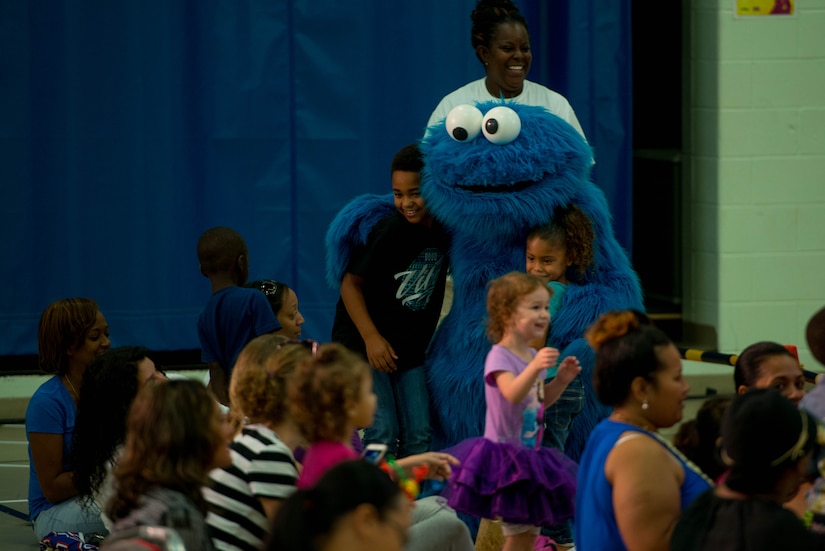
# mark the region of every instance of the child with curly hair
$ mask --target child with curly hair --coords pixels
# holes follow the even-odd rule
[[[526,254],[526,271],[542,280],[551,292],[549,311],[551,324],[562,306],[568,285],[581,281],[594,262],[594,233],[591,221],[576,205],[556,208],[550,222],[531,231],[527,237]],[[543,415],[544,427],[542,445],[558,449],[563,452],[575,417],[581,413],[585,404],[584,382],[580,373],[565,387],[559,399],[545,407]],[[553,540],[559,549],[567,549],[573,546],[572,529],[568,521],[559,525],[542,527],[542,535]],[[536,349],[555,345],[549,337],[549,330],[530,344]],[[547,369],[546,382],[552,381],[556,376],[558,367],[554,365]]]
[[[376,397],[372,390],[371,368],[361,357],[338,343],[318,345],[312,356],[298,366],[290,382],[289,398],[291,416],[310,445],[304,457],[303,468],[296,484],[299,490],[312,488],[335,465],[360,457],[353,447],[351,436],[354,429],[371,425],[376,407]],[[434,496],[415,501],[407,551],[440,550],[469,551],[474,548],[468,529],[453,510],[442,503]],[[442,452],[427,452],[398,459],[396,463],[406,477],[411,477],[413,468],[426,465],[429,471],[428,477],[444,479],[450,476],[451,468],[458,463],[453,456]]]

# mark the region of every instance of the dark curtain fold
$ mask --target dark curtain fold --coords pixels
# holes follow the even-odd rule
[[[0,197],[4,293],[0,293],[0,355],[35,353],[39,314],[51,301],[72,296],[95,297],[107,318],[115,345],[138,344],[157,350],[197,349],[196,317],[209,294],[209,282],[199,274],[195,245],[200,232],[215,225],[231,226],[244,236],[250,248],[251,278],[279,278],[297,289],[307,336],[327,340],[337,295],[323,279],[323,236],[333,215],[356,194],[389,192],[389,161],[396,150],[421,136],[431,110],[443,95],[483,73],[469,45],[471,1],[422,0],[416,3],[242,0],[167,0],[50,3],[0,0]],[[629,1],[551,2],[522,2],[534,36],[534,66],[530,77],[564,93],[572,103],[597,154],[595,180],[608,194],[620,239],[629,249],[630,208]]]

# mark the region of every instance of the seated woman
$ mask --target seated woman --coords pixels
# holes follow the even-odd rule
[[[139,390],[147,384],[165,380],[164,374],[156,369],[154,362],[149,357],[149,350],[143,347],[127,346],[112,349],[107,353],[96,358],[85,370],[77,411],[70,464],[74,473],[73,483],[85,506],[102,510],[106,500],[111,494],[111,482],[110,473],[125,439],[127,413]],[[102,519],[106,525],[108,519],[103,514]]]
[[[678,449],[712,480],[717,481],[726,469],[720,455],[721,445],[721,424],[724,413],[732,400],[731,396],[714,396],[705,400],[699,409],[694,419],[682,423],[673,439],[674,446]]]
[[[697,496],[712,486],[712,482],[657,433],[659,429],[672,426],[680,420],[689,387],[683,377],[680,353],[664,333],[652,325],[644,314],[634,311],[614,311],[602,315],[588,330],[585,337],[596,352],[593,380],[598,399],[604,404],[615,407],[613,413],[599,424],[591,434],[579,465],[574,542],[582,549],[615,550],[669,550],[672,529],[682,510]]]
[[[110,348],[109,328],[95,301],[87,298],[62,299],[49,305],[40,317],[38,337],[38,351],[40,365],[44,372],[56,374],[40,386],[31,397],[26,412],[26,430],[29,443],[29,486],[28,497],[29,513],[37,538],[42,538],[51,532],[81,532],[87,535],[107,533],[98,509],[83,507],[77,494],[69,461],[79,393],[82,389],[84,372],[91,361]]]
[[[760,341],[746,347],[738,357],[734,369],[734,380],[738,394],[742,394],[754,389],[773,388],[798,407],[806,393],[805,383],[803,371],[796,356],[781,344],[769,341]],[[805,495],[811,484],[807,481],[803,483],[802,490],[792,499],[784,506],[801,518],[805,516],[808,506]]]
[[[235,364],[229,390],[233,414],[244,420],[242,429],[230,445],[232,465],[210,471],[210,483],[204,490],[204,496],[209,505],[207,523],[216,548],[256,551],[260,549],[281,502],[294,492],[298,474],[298,466],[293,454],[295,447],[302,442],[302,437],[287,410],[287,385],[298,362],[310,357],[311,353],[304,345],[293,343],[285,344],[285,339],[275,334],[266,334],[253,339],[242,350]]]
[[[778,343],[769,341],[760,341],[745,348],[737,358],[734,369],[734,382],[738,393],[742,394],[754,388],[774,388],[797,406],[805,395],[805,385],[804,374],[797,357],[784,346]]]
[[[298,301],[296,293],[289,287],[283,283],[272,280],[257,280],[246,283],[243,287],[258,289],[264,294],[269,302],[273,311],[282,327],[274,333],[289,339],[300,339],[304,318],[298,310]]]
[[[724,457],[730,468],[723,482],[717,487],[702,494],[685,510],[674,530],[671,550],[676,551],[715,549],[751,551],[790,549],[797,551],[825,549],[825,537],[809,532],[793,513],[783,508],[782,504],[799,492],[800,484],[810,469],[817,432],[816,420],[808,413],[799,409],[773,389],[757,389],[737,397],[728,408],[722,425],[722,441]]]
[[[365,461],[351,460],[339,463],[324,474],[313,488],[296,492],[284,502],[273,523],[271,537],[266,549],[270,551],[361,551],[366,549],[372,551],[401,551],[407,542],[411,516],[411,505],[404,492],[379,468]]]
[[[208,551],[213,549],[205,521],[205,505],[201,492],[211,469],[229,465],[231,461],[228,447],[232,436],[231,425],[224,420],[217,403],[203,384],[197,381],[180,379],[146,387],[140,392],[132,405],[128,417],[125,447],[114,471],[115,493],[107,503],[105,511],[114,524],[106,542],[115,541],[139,526],[160,526],[174,529],[182,539],[186,549]]]

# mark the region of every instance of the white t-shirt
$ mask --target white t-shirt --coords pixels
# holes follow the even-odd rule
[[[539,84],[525,80],[523,86],[522,93],[515,97],[504,99],[505,103],[514,102],[526,105],[546,107],[550,112],[568,122],[586,139],[580,124],[571,106],[564,96]],[[439,122],[446,117],[450,110],[458,105],[465,104],[474,105],[478,102],[483,102],[498,99],[490,94],[485,85],[486,77],[469,83],[445,96],[439,103],[431,115],[427,125],[428,127]]]

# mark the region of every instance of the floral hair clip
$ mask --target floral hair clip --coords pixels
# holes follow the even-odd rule
[[[412,467],[413,478],[407,477],[406,473],[403,468],[399,466],[391,455],[388,455],[386,460],[381,462],[380,467],[383,470],[391,477],[393,477],[393,470],[396,476],[397,483],[400,488],[408,497],[412,502],[416,499],[420,492],[420,483],[426,476],[430,468],[426,465],[419,465]]]

